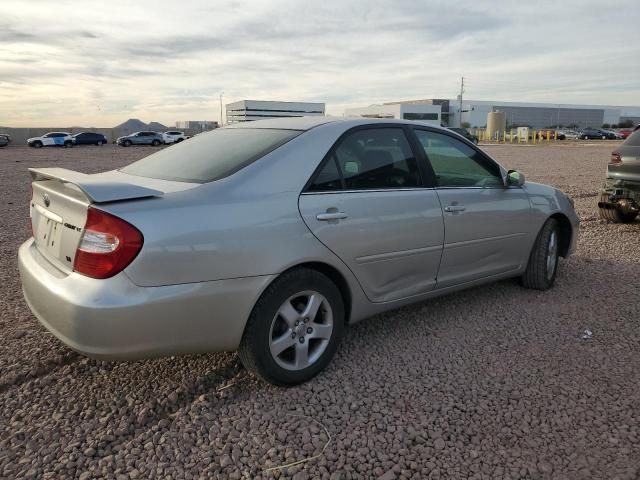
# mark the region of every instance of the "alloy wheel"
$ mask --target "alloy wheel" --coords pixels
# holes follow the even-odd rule
[[[272,357],[279,366],[287,370],[297,371],[305,369],[315,363],[322,355],[329,344],[333,330],[333,314],[330,303],[324,296],[315,291],[304,291],[291,296],[281,305],[272,321],[269,338],[269,346]]]

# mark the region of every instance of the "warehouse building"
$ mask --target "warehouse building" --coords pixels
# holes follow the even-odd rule
[[[491,101],[463,100],[461,110],[459,99],[420,99],[374,105],[363,109],[345,109],[345,116],[351,116],[363,110],[367,114],[393,105],[395,114],[391,118],[405,118],[402,113],[421,105],[429,106],[439,111],[441,123],[446,126],[459,126],[460,122],[468,124],[472,127],[486,127],[487,113],[499,111],[506,113],[507,127],[526,126],[535,128],[556,127],[574,127],[579,128],[600,127],[604,124],[616,125],[624,121],[630,121],[635,125],[640,123],[640,106],[616,106],[561,104]]]
[[[294,102],[274,101],[242,100],[237,102],[231,103],[226,105],[226,119],[227,123],[241,122],[271,118],[312,116],[325,116],[325,103]]]
[[[207,130],[211,130],[219,127],[218,121],[176,121],[176,128],[181,129],[186,129]]]
[[[528,126],[536,128],[555,127],[597,128],[605,124],[616,125],[623,121],[631,121],[634,125],[640,123],[640,107],[628,106],[613,106],[591,105],[511,102],[464,100],[462,107],[462,122],[466,122],[473,126],[482,127],[486,125],[487,113],[498,111],[506,113],[507,126]],[[457,125],[460,118],[460,107],[457,101],[451,100],[450,105],[450,119],[453,125]]]
[[[379,105],[372,105],[367,107],[346,109],[344,115],[350,117],[379,118],[390,118],[425,121],[439,126],[442,122],[441,109],[440,105],[403,103],[390,103]]]

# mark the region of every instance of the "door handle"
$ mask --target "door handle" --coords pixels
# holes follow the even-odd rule
[[[348,215],[342,212],[332,212],[330,213],[325,213],[317,214],[315,218],[319,221],[326,221],[337,220],[346,219]]]
[[[451,205],[444,208],[445,213],[446,212],[461,212],[466,210],[466,207],[462,205]]]

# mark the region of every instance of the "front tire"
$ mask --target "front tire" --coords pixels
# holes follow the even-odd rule
[[[282,386],[300,384],[312,378],[328,365],[337,349],[344,331],[345,313],[342,297],[336,285],[324,275],[314,270],[306,269],[297,269],[286,273],[275,280],[265,291],[256,304],[247,323],[238,351],[239,358],[247,370],[269,383]]]
[[[43,143],[40,141],[36,141],[35,143],[34,141],[32,146],[35,148],[41,148],[43,147]]]
[[[123,142],[123,146],[125,147],[129,147],[133,144],[132,143],[130,140],[126,140]]]
[[[160,145],[160,141],[158,140],[153,140],[151,144],[151,145],[155,147],[159,145]]]
[[[557,221],[551,217],[545,223],[540,231],[531,251],[527,267],[521,278],[521,284],[526,288],[540,290],[546,290],[550,288],[554,285],[557,269],[559,257],[559,230]]]
[[[64,147],[67,148],[71,148],[73,147],[73,143],[70,141],[65,141],[64,143]]]

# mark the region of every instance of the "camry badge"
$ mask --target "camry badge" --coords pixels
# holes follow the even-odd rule
[[[48,194],[46,193],[44,193],[43,196],[43,200],[46,207],[49,207],[50,205],[50,199]]]

